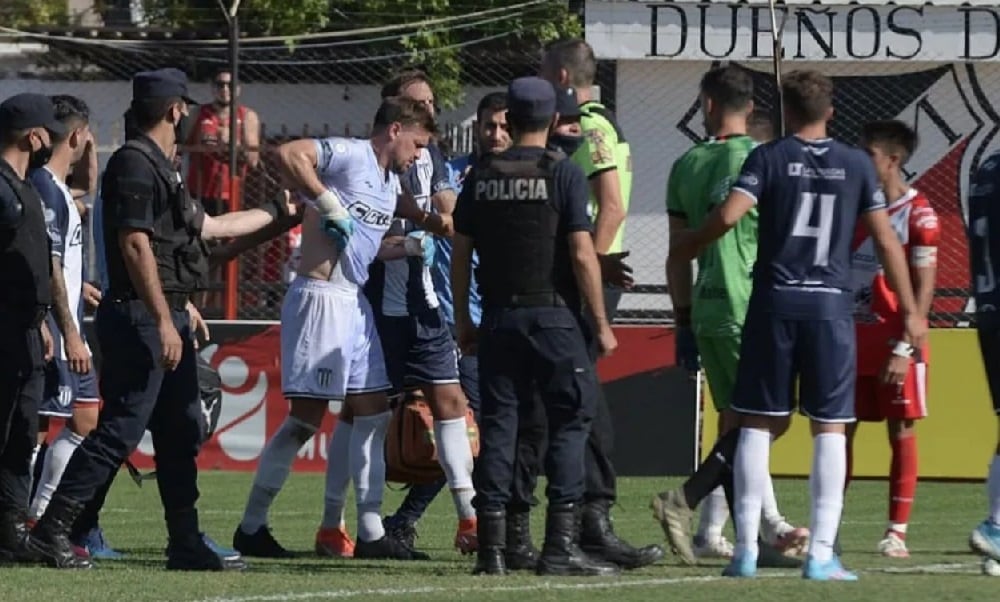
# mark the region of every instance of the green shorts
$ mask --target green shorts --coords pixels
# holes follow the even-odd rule
[[[729,408],[736,381],[737,369],[740,353],[740,345],[741,339],[739,335],[729,336],[696,336],[700,359],[712,397],[713,403],[718,412]]]

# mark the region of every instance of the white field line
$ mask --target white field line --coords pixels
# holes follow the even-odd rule
[[[319,599],[340,599],[369,596],[394,598],[424,594],[459,594],[468,593],[468,587],[454,587],[426,586],[407,588],[349,589],[253,595],[232,597],[218,597],[201,599],[197,602],[288,602]],[[543,581],[531,584],[515,585],[475,586],[476,592],[522,592],[613,590],[637,587],[649,587],[689,583],[703,583],[724,581],[724,576],[700,576],[603,581],[579,583],[566,583]],[[896,574],[934,574],[979,573],[978,563],[942,563],[904,567],[893,567],[861,570],[857,572],[869,574],[889,573]],[[761,574],[758,578],[777,579],[800,578],[800,572],[770,573]],[[489,582],[489,578],[484,578],[484,584]]]

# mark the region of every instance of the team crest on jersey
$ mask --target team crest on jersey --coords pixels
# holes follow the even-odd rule
[[[991,91],[981,82],[989,82],[994,65],[948,64],[928,69],[886,74],[884,65],[853,63],[840,77],[834,72],[832,77],[837,96],[837,113],[830,125],[830,136],[851,143],[856,143],[863,124],[874,120],[898,119],[916,129],[921,144],[905,166],[905,176],[908,183],[926,194],[940,221],[941,237],[938,253],[937,291],[932,316],[936,325],[964,325],[967,319],[954,318],[972,310],[968,265],[968,247],[965,231],[970,181],[972,175],[998,141],[996,137],[1000,127],[1000,107],[991,102]],[[755,107],[770,112],[776,97],[772,72],[765,68],[749,70],[754,79]],[[697,95],[693,95],[687,111],[678,124],[679,131],[696,143],[706,139]],[[872,91],[880,91],[875,99]]]

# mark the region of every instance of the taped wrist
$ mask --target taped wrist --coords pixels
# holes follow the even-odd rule
[[[315,203],[320,215],[327,219],[332,219],[336,220],[349,218],[349,214],[337,194],[331,190],[327,190],[315,198]]]

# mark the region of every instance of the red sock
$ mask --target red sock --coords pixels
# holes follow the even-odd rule
[[[906,525],[909,520],[918,479],[918,458],[917,445],[915,435],[902,438],[892,439],[890,443],[892,448],[892,460],[890,474],[889,505],[889,519],[890,525]],[[899,534],[905,536],[905,531]]]

